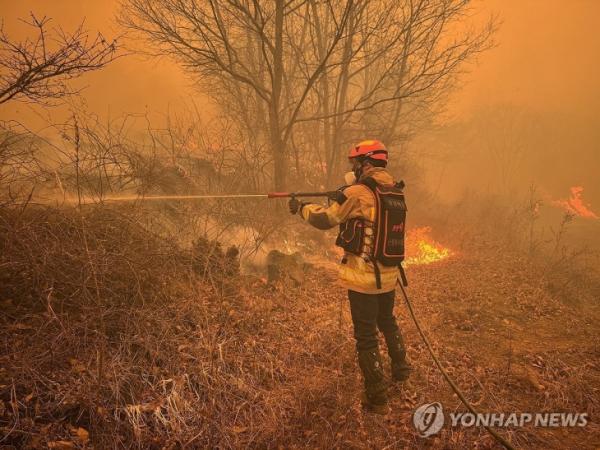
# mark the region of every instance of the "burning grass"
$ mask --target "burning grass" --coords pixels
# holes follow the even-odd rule
[[[552,202],[553,204],[562,208],[569,213],[575,216],[591,219],[599,219],[599,216],[595,212],[591,210],[591,206],[582,199],[584,188],[580,186],[574,186],[570,188],[571,194],[570,198],[565,200],[557,200]]]
[[[434,240],[431,235],[432,231],[431,227],[416,227],[408,230],[406,238],[407,246],[407,258],[404,266],[428,264],[446,259],[452,255],[452,251]]]

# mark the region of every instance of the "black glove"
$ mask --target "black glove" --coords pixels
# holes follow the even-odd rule
[[[293,197],[288,201],[289,210],[292,215],[296,214],[301,210],[304,205],[304,204],[294,197]]]

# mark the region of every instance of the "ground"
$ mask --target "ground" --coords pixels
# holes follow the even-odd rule
[[[203,448],[208,445],[226,448],[500,448],[483,429],[445,426],[438,435],[420,439],[411,422],[413,410],[423,403],[441,402],[446,412],[464,410],[435,367],[410,318],[401,297],[397,296],[396,312],[408,346],[408,356],[415,369],[408,384],[390,386],[391,413],[385,417],[364,413],[360,407],[361,380],[355,358],[351,324],[345,291],[337,286],[334,263],[315,263],[301,286],[269,286],[257,277],[247,277],[229,298],[218,298],[199,285],[193,297],[163,306],[146,305],[137,312],[112,311],[113,316],[125,324],[105,332],[114,338],[99,345],[87,327],[71,327],[60,311],[20,317],[16,308],[4,317],[3,351],[1,357],[2,429],[5,448],[111,448]],[[443,261],[409,267],[409,294],[417,315],[443,365],[477,409],[486,412],[587,412],[593,419],[599,410],[600,354],[598,347],[599,305],[562,298],[550,290],[544,269],[499,247],[464,248]],[[559,449],[596,449],[600,441],[600,428],[593,420],[584,428],[545,429],[528,427],[498,430],[518,448]],[[31,345],[41,340],[50,343],[46,348]],[[71,347],[75,335],[84,345]]]
[[[441,361],[472,403],[482,412],[587,412],[592,418],[597,411],[599,398],[598,308],[557,299],[549,294],[543,275],[524,258],[504,253],[502,248],[464,252],[437,263],[411,267],[409,293],[415,310]],[[306,410],[295,412],[294,420],[288,420],[285,446],[364,448],[487,448],[496,445],[482,428],[463,429],[446,427],[436,437],[418,438],[410,420],[414,409],[421,404],[439,401],[447,411],[465,411],[457,398],[443,380],[420,339],[401,297],[397,296],[396,312],[408,346],[408,353],[415,370],[408,386],[392,385],[390,390],[392,413],[384,418],[362,413],[358,402],[361,385],[354,357],[348,306],[343,291],[334,286],[335,274],[330,266],[317,268],[317,274],[303,289],[315,293],[286,303],[273,319],[273,333],[280,327],[285,328],[291,349],[302,348],[287,379],[290,384],[306,385]],[[597,448],[600,438],[598,424],[591,422],[584,428],[552,429],[532,428],[499,430],[519,448]],[[302,326],[298,327],[297,317],[302,317]]]

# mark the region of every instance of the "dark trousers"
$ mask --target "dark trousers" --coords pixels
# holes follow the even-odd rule
[[[388,336],[399,335],[399,329],[393,313],[394,303],[395,291],[391,291],[383,294],[365,294],[349,290],[348,295],[350,303],[352,320],[354,327],[354,335],[356,339],[356,347],[358,351],[375,349],[378,346],[377,329],[381,331],[388,341]]]

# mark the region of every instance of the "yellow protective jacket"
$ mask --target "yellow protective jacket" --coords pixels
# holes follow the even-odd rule
[[[302,207],[301,212],[302,218],[315,227],[323,230],[332,228],[350,219],[359,218],[372,222],[375,218],[375,202],[374,195],[366,185],[356,184],[346,188],[343,192],[347,199],[341,205],[334,201],[328,208],[315,204],[307,204]],[[375,273],[373,263],[357,255],[346,253],[339,269],[340,282],[344,288],[363,293],[372,294],[389,292],[395,289],[395,285],[400,272],[396,266],[385,266],[379,263],[381,282],[381,288],[377,290]],[[393,177],[383,168],[374,167],[366,170],[360,180],[371,177],[379,184],[385,185],[394,183]]]

